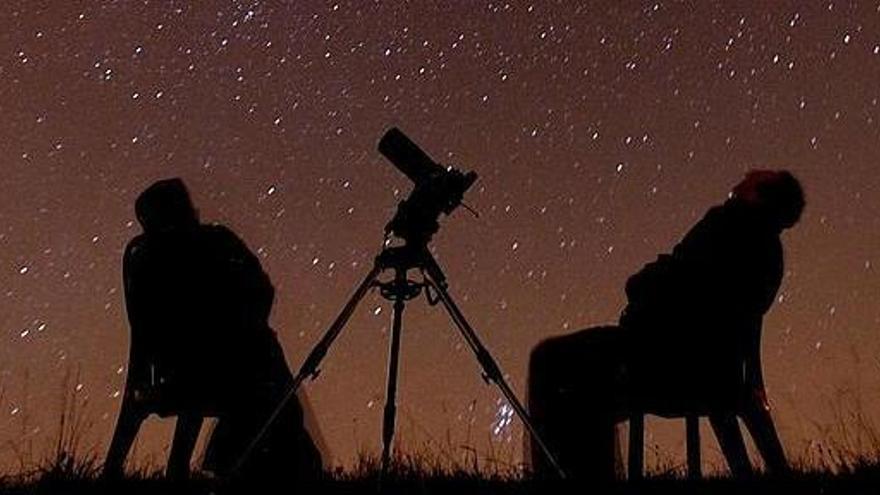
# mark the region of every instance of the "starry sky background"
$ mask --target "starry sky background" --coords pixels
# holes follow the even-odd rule
[[[809,200],[801,223],[784,235],[788,267],[778,300],[765,320],[765,373],[780,432],[793,457],[808,457],[855,413],[880,421],[880,352],[877,266],[880,246],[877,157],[880,80],[880,5],[877,1],[743,2],[702,1],[484,2],[39,1],[11,0],[0,11],[0,455],[4,466],[44,453],[55,439],[63,396],[71,396],[83,419],[83,448],[103,454],[117,414],[127,358],[128,330],[121,287],[121,255],[126,242],[140,231],[132,212],[135,197],[154,180],[178,175],[187,182],[204,221],[228,224],[258,253],[278,292],[272,319],[293,368],[298,366],[368,269],[381,243],[382,229],[411,184],[375,150],[379,138],[389,126],[398,125],[437,160],[481,175],[465,201],[481,214],[478,219],[461,210],[445,220],[433,246],[451,281],[451,292],[522,395],[528,350],[542,338],[617,320],[626,278],[672,245],[751,168],[789,168],[802,180]],[[404,450],[459,460],[476,451],[481,459],[519,460],[520,430],[441,311],[416,301],[406,309],[397,436]],[[390,307],[371,295],[337,343],[307,392],[334,464],[351,465],[359,451],[378,453]],[[159,461],[170,437],[169,422],[151,421],[136,451],[140,461]],[[680,458],[681,425],[659,421],[650,431],[666,457]]]

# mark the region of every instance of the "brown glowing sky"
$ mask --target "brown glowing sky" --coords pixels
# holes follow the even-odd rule
[[[615,320],[623,304],[625,278],[672,244],[751,167],[790,168],[802,180],[809,198],[802,224],[785,234],[787,270],[778,302],[766,318],[764,349],[767,382],[783,437],[792,455],[804,455],[808,440],[822,438],[816,425],[835,424],[835,400],[880,421],[880,353],[878,296],[880,95],[880,5],[877,1],[767,2],[598,1],[590,2],[483,3],[255,1],[11,1],[0,10],[0,380],[0,457],[7,464],[29,446],[39,455],[55,436],[63,386],[75,396],[88,423],[85,446],[102,452],[115,420],[127,357],[128,330],[121,291],[121,251],[139,229],[133,215],[134,197],[155,179],[179,175],[188,183],[204,220],[228,224],[257,252],[278,290],[272,321],[295,368],[366,272],[381,241],[382,228],[410,183],[374,150],[385,128],[397,124],[438,160],[481,174],[466,201],[482,214],[477,220],[460,210],[445,220],[434,244],[460,304],[522,395],[528,349],[544,337]],[[494,436],[500,393],[482,383],[475,362],[440,310],[415,301],[406,312],[398,434],[407,452],[430,451],[461,458],[464,444],[508,461],[519,458],[518,422]],[[308,386],[308,394],[334,461],[349,464],[359,450],[377,452],[390,310],[379,297],[370,297],[332,350],[319,380]],[[140,457],[159,454],[168,438],[167,424],[155,423],[146,431]],[[674,451],[680,435],[658,442]]]

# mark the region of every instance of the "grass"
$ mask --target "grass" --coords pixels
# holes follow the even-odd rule
[[[827,458],[822,465],[795,465],[792,473],[785,477],[756,476],[748,480],[734,480],[725,476],[714,476],[699,480],[686,480],[678,467],[652,473],[644,480],[636,483],[622,482],[603,486],[589,486],[568,481],[543,481],[534,479],[521,469],[454,464],[441,457],[428,457],[418,454],[408,454],[395,457],[388,473],[380,477],[379,461],[373,456],[362,456],[351,469],[338,468],[325,473],[322,478],[300,486],[272,487],[253,482],[228,483],[196,475],[191,480],[177,481],[166,479],[159,470],[142,469],[129,473],[124,479],[111,481],[100,479],[100,459],[94,455],[77,457],[64,451],[48,459],[40,467],[16,474],[0,477],[0,494],[94,494],[115,493],[138,494],[205,494],[282,492],[287,493],[369,494],[377,493],[400,494],[468,494],[597,493],[624,494],[723,494],[746,493],[750,495],[787,493],[806,494],[880,494],[880,455],[850,453],[842,460],[837,452]]]
[[[674,472],[652,477],[638,483],[622,482],[601,487],[581,485],[570,482],[537,481],[519,473],[474,472],[470,470],[453,470],[438,467],[429,460],[408,456],[396,459],[389,473],[380,480],[378,465],[374,458],[365,458],[351,470],[330,472],[322,479],[297,487],[274,487],[279,492],[346,494],[371,493],[408,494],[502,494],[564,493],[660,494],[664,493],[707,494],[747,493],[751,495],[787,493],[808,494],[863,494],[880,493],[880,463],[857,466],[835,473],[823,469],[799,470],[785,478],[758,476],[748,481],[736,481],[722,476],[696,481],[685,480]],[[169,481],[157,473],[134,473],[122,480],[104,481],[98,475],[99,464],[90,461],[74,462],[65,460],[58,466],[47,466],[37,472],[0,479],[0,494],[97,494],[110,493],[143,494],[163,493],[182,494],[261,493],[274,490],[252,483],[245,484],[223,483],[210,479],[196,477],[187,481]]]
[[[334,468],[309,484],[278,487],[260,485],[258,481],[223,482],[196,474],[186,481],[166,479],[158,467],[138,466],[119,481],[101,479],[103,452],[97,446],[83,447],[82,440],[92,424],[87,418],[88,403],[71,388],[69,374],[63,381],[56,440],[39,461],[32,462],[25,456],[20,456],[18,473],[0,475],[0,494],[93,495],[109,493],[142,494],[220,495],[226,493],[265,493],[269,492],[347,494],[428,494],[449,495],[578,493],[643,494],[719,494],[746,493],[750,495],[789,493],[804,494],[880,494],[880,435],[861,407],[838,408],[830,426],[815,425],[816,439],[795,459],[792,472],[786,477],[772,477],[760,474],[749,480],[735,480],[723,475],[715,475],[699,480],[687,480],[682,467],[667,458],[658,457],[645,480],[632,483],[624,481],[602,486],[590,486],[570,481],[535,480],[505,452],[491,452],[481,461],[474,449],[448,444],[446,451],[437,453],[436,444],[426,445],[422,453],[396,454],[388,472],[380,477],[380,464],[375,456],[362,455],[351,469]]]

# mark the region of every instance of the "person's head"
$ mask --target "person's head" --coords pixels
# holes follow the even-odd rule
[[[139,195],[135,204],[136,215],[145,232],[158,232],[189,228],[198,224],[198,215],[191,201],[188,190],[182,180],[178,178],[172,178],[155,182]]]
[[[772,222],[781,230],[793,226],[799,219],[805,205],[804,193],[799,182],[789,171],[753,170],[748,172],[743,180],[735,186],[732,192],[733,197],[748,204],[761,208]]]

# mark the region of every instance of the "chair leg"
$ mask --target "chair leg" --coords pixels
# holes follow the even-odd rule
[[[749,477],[752,473],[752,469],[745,446],[741,431],[735,415],[731,413],[724,413],[710,415],[710,421],[723,453],[726,459],[731,472],[734,477]]]
[[[699,416],[695,415],[688,415],[686,418],[686,441],[687,463],[687,470],[688,478],[693,479],[699,479],[702,477],[701,466],[701,450],[700,443]]]
[[[167,477],[175,479],[182,479],[188,477],[191,459],[194,448],[199,435],[203,420],[202,415],[182,414],[177,417],[174,436],[167,466],[166,473]]]
[[[777,474],[788,472],[788,465],[782,445],[780,441],[769,411],[757,401],[748,401],[743,408],[742,418],[764,461],[767,471]]]
[[[644,416],[639,413],[632,413],[629,419],[629,441],[628,464],[628,477],[630,481],[643,479],[644,460]]]
[[[117,422],[102,472],[104,477],[121,477],[123,473],[123,466],[140,427],[147,416],[143,410],[135,405],[127,392],[124,396]]]

